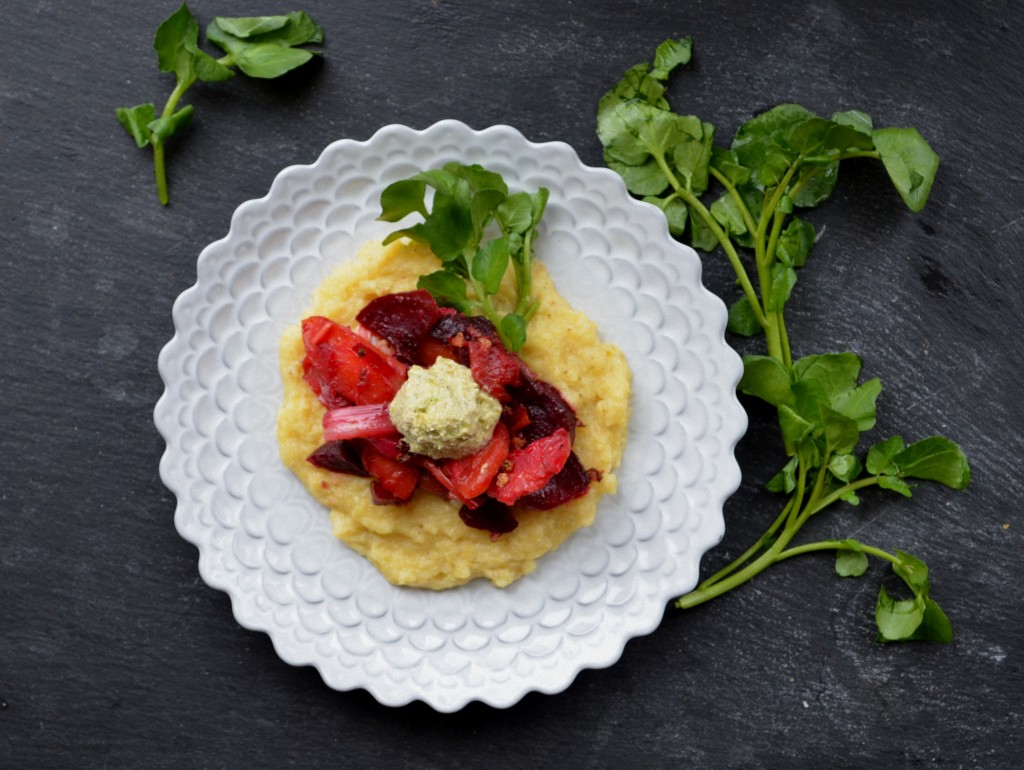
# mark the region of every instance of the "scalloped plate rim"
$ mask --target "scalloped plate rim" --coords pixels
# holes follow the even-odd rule
[[[617,643],[602,659],[583,661],[562,673],[563,679],[533,682],[515,689],[507,687],[497,695],[492,692],[466,692],[453,701],[442,703],[424,693],[409,692],[398,696],[372,680],[341,682],[322,659],[297,659],[284,645],[276,633],[281,628],[247,615],[244,608],[245,597],[238,585],[219,578],[207,565],[204,539],[186,525],[185,477],[170,466],[173,456],[168,429],[164,423],[172,398],[169,385],[171,356],[182,342],[182,331],[179,316],[194,294],[199,293],[203,267],[237,234],[243,215],[269,202],[286,179],[296,174],[313,170],[333,153],[343,148],[368,148],[383,135],[393,132],[410,132],[420,139],[444,126],[465,129],[478,138],[510,131],[533,151],[555,146],[569,152],[578,164],[588,172],[603,175],[609,184],[618,187],[626,205],[641,211],[658,208],[630,197],[621,178],[611,169],[584,165],[572,146],[562,141],[532,142],[512,126],[498,124],[477,130],[459,121],[445,119],[419,130],[400,124],[389,124],[381,127],[365,140],[342,138],[329,143],[312,163],[287,165],[275,176],[265,196],[244,201],[232,213],[228,232],[202,249],[196,262],[196,282],[179,294],[172,306],[174,334],[161,350],[158,359],[158,369],[165,387],[154,408],[153,417],[158,431],[167,445],[161,456],[159,472],[163,483],[176,497],[174,520],[179,535],[199,550],[198,566],[201,578],[207,585],[228,595],[235,620],[245,628],[267,634],[278,657],[289,665],[315,667],[327,687],[342,692],[365,689],[381,704],[397,707],[420,701],[440,712],[454,712],[475,701],[497,708],[507,708],[518,702],[529,692],[555,694],[568,689],[583,669],[601,669],[615,664],[621,657],[629,640],[652,633],[660,624],[672,596],[690,589],[692,585],[673,590],[661,604],[660,611],[651,613],[646,624],[631,627],[617,638]],[[733,419],[731,431],[727,431],[723,443],[727,481],[719,485],[718,496],[708,506],[716,511],[713,528],[706,528],[706,538],[694,546],[696,569],[707,552],[721,541],[725,530],[722,506],[740,485],[741,475],[735,456],[735,448],[747,428],[746,414],[735,395],[735,387],[742,373],[739,357],[724,340],[726,313],[721,299],[707,290],[700,278],[700,259],[691,248],[671,238],[665,220],[660,217],[663,236],[674,248],[690,254],[698,263],[697,291],[719,308],[715,337],[720,338],[725,354],[733,358],[734,368],[725,383]]]

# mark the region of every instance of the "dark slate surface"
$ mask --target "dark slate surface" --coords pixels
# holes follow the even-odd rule
[[[1020,461],[1022,450],[1021,238],[1024,234],[1024,164],[1022,160],[1024,11],[1011,0],[868,2],[478,2],[447,0],[312,1],[305,6],[328,31],[324,62],[281,83],[237,82],[194,89],[197,122],[169,155],[173,205],[163,210],[155,202],[148,155],[137,150],[114,119],[113,107],[166,97],[171,84],[156,69],[149,41],[174,4],[8,0],[0,59],[0,287],[0,395],[0,767],[248,767],[297,765],[435,767],[562,765],[577,767],[680,767],[1013,767],[1024,753]],[[961,442],[973,462],[974,484],[966,493],[923,487],[911,501],[875,495],[811,524],[812,535],[856,537],[919,555],[932,567],[933,594],[954,620],[954,644],[882,646],[873,641],[872,608],[885,570],[877,563],[861,581],[836,579],[829,557],[805,557],[775,568],[745,588],[690,612],[669,609],[655,633],[629,643],[618,665],[584,673],[560,696],[531,695],[506,712],[474,704],[456,715],[438,715],[423,705],[383,708],[364,692],[335,693],[310,669],[293,669],[277,658],[267,637],[238,627],[225,597],[199,580],[196,553],[173,529],[174,499],[157,476],[162,444],[150,416],[162,389],[155,359],[172,332],[170,305],[194,281],[197,252],[224,234],[236,205],[264,194],[282,166],[311,162],[332,139],[367,137],[382,125],[458,118],[476,127],[509,122],[535,141],[567,140],[590,165],[602,163],[593,128],[596,101],[627,67],[646,58],[661,39],[685,34],[696,37],[697,64],[673,84],[673,104],[715,123],[724,138],[755,111],[795,100],[820,113],[861,107],[881,125],[917,125],[944,159],[930,203],[920,216],[906,212],[876,166],[850,164],[832,201],[811,217],[826,232],[791,304],[790,327],[798,354],[853,348],[885,383],[878,433],[919,438],[939,431]],[[712,571],[745,548],[774,515],[774,503],[759,488],[780,461],[771,416],[754,410],[750,433],[737,450],[747,479],[727,506],[727,535],[704,563]],[[270,3],[201,2],[192,5],[200,18],[292,10]],[[732,297],[731,273],[718,255],[705,261],[711,290]]]

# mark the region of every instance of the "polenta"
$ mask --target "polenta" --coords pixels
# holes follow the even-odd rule
[[[536,375],[555,386],[576,411],[580,423],[573,447],[584,467],[602,471],[585,495],[548,511],[516,507],[517,529],[497,537],[466,525],[458,515],[460,505],[419,489],[406,505],[377,505],[369,495],[369,479],[322,470],[306,460],[323,442],[322,420],[325,410],[303,378],[304,347],[299,325],[287,329],[280,344],[280,365],[285,395],[278,417],[278,436],[282,459],[315,498],[329,509],[334,535],[370,561],[393,584],[443,590],[483,576],[501,588],[533,570],[539,557],[559,546],[573,532],[592,523],[600,497],[616,490],[615,472],[625,447],[629,411],[630,371],[621,350],[600,340],[595,323],[573,309],[558,293],[542,264],[533,262],[533,287],[540,306],[529,325],[527,341],[518,354]],[[308,314],[324,316],[342,324],[353,325],[357,311],[377,296],[415,289],[418,277],[436,270],[439,262],[427,247],[401,240],[385,247],[373,242],[363,247],[356,259],[343,265],[318,288]]]

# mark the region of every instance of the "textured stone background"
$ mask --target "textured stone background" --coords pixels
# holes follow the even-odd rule
[[[1024,753],[1023,588],[1018,584],[1021,544],[1022,325],[1020,240],[1024,232],[1024,163],[1018,129],[1024,120],[1024,12],[1015,2],[681,2],[394,0],[305,4],[327,33],[324,61],[279,82],[197,86],[189,95],[198,119],[170,151],[171,207],[155,203],[149,154],[138,151],[114,119],[113,107],[166,98],[170,77],[157,72],[149,41],[174,4],[12,0],[5,5],[5,43],[0,48],[0,562],[0,764],[6,767],[380,765],[405,767],[624,766],[773,767],[1015,767]],[[566,140],[592,166],[602,162],[593,116],[599,96],[665,37],[694,35],[697,63],[673,81],[672,105],[717,125],[721,143],[750,115],[786,100],[822,113],[860,107],[880,125],[917,125],[944,160],[928,206],[919,216],[905,211],[878,166],[849,164],[831,201],[809,217],[825,232],[790,304],[789,325],[797,354],[854,349],[884,384],[877,435],[947,435],[962,443],[972,461],[975,483],[964,493],[923,486],[910,501],[875,494],[809,525],[810,535],[857,538],[920,555],[932,569],[933,594],[955,623],[952,646],[875,644],[872,613],[883,565],[856,581],[836,579],[829,556],[795,559],[726,597],[686,613],[669,608],[658,631],[630,643],[612,669],[585,672],[560,696],[530,695],[507,712],[478,705],[445,717],[423,706],[384,709],[363,692],[333,693],[312,669],[293,669],[279,660],[266,637],[237,626],[225,596],[200,582],[195,549],[175,535],[174,500],[157,476],[162,443],[151,423],[152,407],[162,391],[156,355],[172,333],[171,304],[193,281],[200,248],[224,234],[238,204],[263,195],[282,166],[310,162],[337,137],[366,138],[385,123],[425,126],[441,118],[516,125],[530,140]],[[727,537],[704,561],[710,572],[743,550],[774,517],[775,502],[759,489],[781,461],[772,416],[753,408],[750,432],[737,451],[747,480],[726,507]],[[212,16],[292,11],[285,5],[201,1],[191,5],[204,26]],[[732,298],[732,273],[718,254],[706,260],[706,285]]]

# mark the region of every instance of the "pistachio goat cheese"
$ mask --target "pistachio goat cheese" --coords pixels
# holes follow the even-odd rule
[[[469,368],[447,358],[439,357],[431,367],[412,366],[408,372],[408,378],[398,391],[389,407],[390,419],[413,452],[436,459],[465,457],[488,444],[502,411],[499,401],[481,390],[474,380]]]

